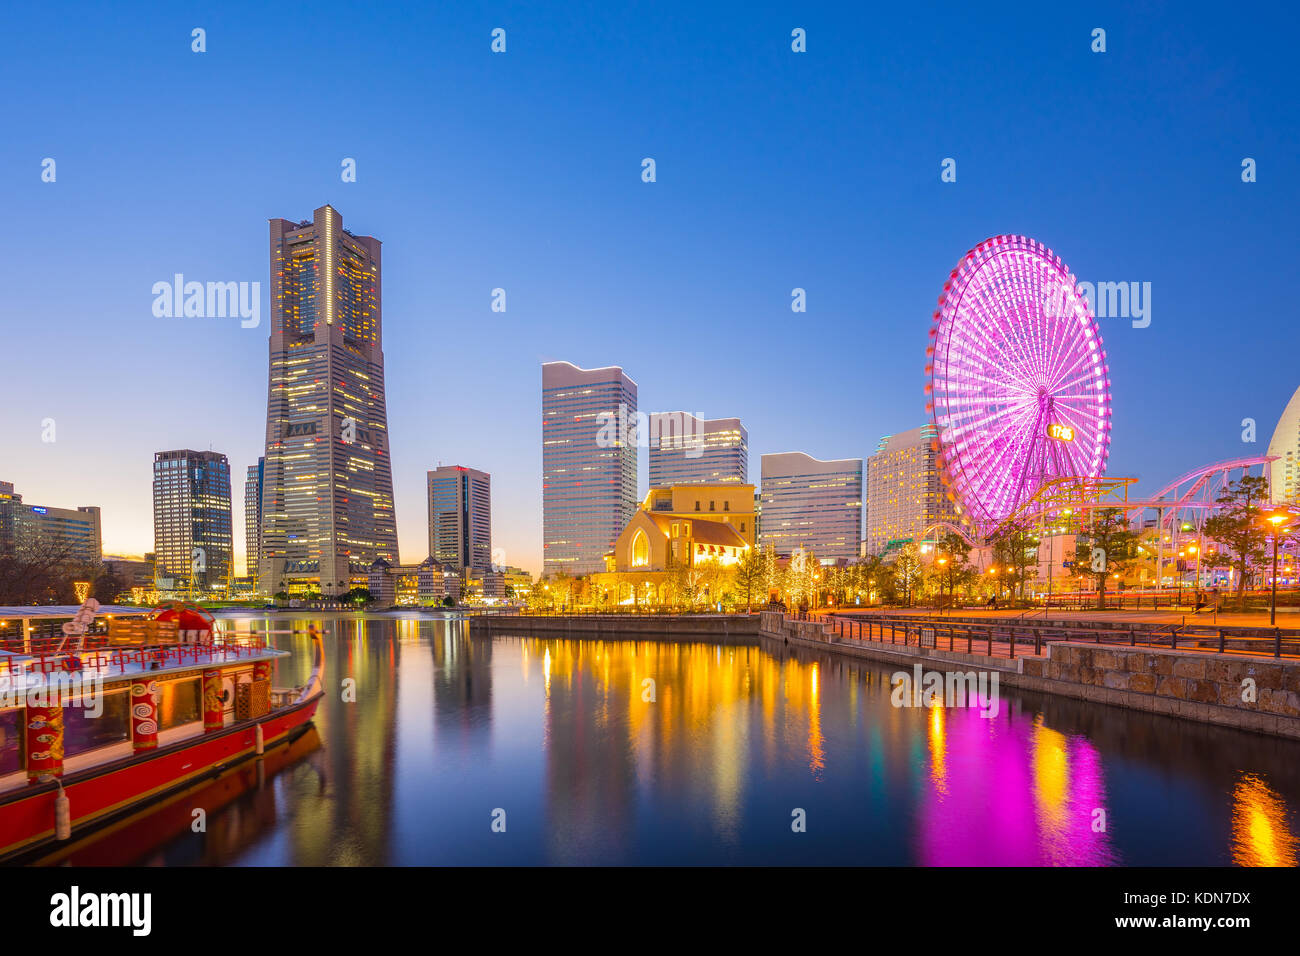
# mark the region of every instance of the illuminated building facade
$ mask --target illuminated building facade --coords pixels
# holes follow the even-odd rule
[[[603,569],[604,557],[635,512],[637,504],[637,452],[634,432],[638,386],[619,368],[583,369],[566,362],[553,362],[542,366],[543,573],[583,574]]]
[[[367,570],[366,585],[377,607],[434,605],[442,602],[445,597],[459,599],[461,592],[461,576],[457,569],[439,563],[430,557],[418,565],[393,565],[383,559],[377,559]]]
[[[648,448],[649,484],[652,488],[694,483],[746,483],[748,479],[748,435],[739,418],[701,419],[684,412],[650,415],[651,437]]]
[[[0,554],[12,552],[23,547],[39,549],[51,557],[71,563],[95,563],[102,559],[101,511],[97,506],[85,506],[71,509],[25,504],[10,482],[0,482]]]
[[[153,469],[153,493],[155,581],[158,590],[165,593],[205,595],[227,593],[232,572],[233,552],[230,467],[226,455],[209,451],[173,450],[155,453]]]
[[[920,542],[926,528],[940,520],[956,521],[955,510],[944,489],[935,451],[936,430],[931,424],[882,438],[875,453],[867,461],[866,550],[868,554],[881,555],[909,541]]]
[[[1277,456],[1277,460],[1271,463],[1271,479],[1272,501],[1279,503],[1291,503],[1300,502],[1300,389],[1297,389],[1286,406],[1270,440],[1267,455]]]
[[[256,464],[248,466],[245,485],[244,503],[245,507],[245,536],[247,576],[255,583],[258,577],[258,560],[260,549],[262,518],[262,479],[265,462],[265,458],[259,458]]]
[[[592,576],[596,603],[655,603],[666,598],[664,589],[674,567],[695,568],[706,565],[729,567],[738,563],[755,544],[754,486],[743,484],[683,484],[667,488],[652,488],[605,558],[605,573]]]
[[[490,474],[461,466],[442,466],[427,473],[427,489],[430,556],[437,562],[462,570],[487,571],[491,565],[491,495]]]
[[[855,459],[822,461],[800,452],[788,452],[761,456],[761,528],[759,546],[765,549],[770,543],[778,555],[791,555],[798,549],[811,550],[823,564],[840,559],[855,561],[860,551],[863,502],[863,460]]]
[[[312,219],[295,223],[280,219],[270,220],[271,322],[267,426],[262,487],[262,532],[259,559],[259,591],[264,594],[317,590],[324,596],[347,592],[355,575],[361,581],[376,558],[396,562],[397,552],[382,346],[380,240],[347,232],[337,211],[327,205],[315,210]]]

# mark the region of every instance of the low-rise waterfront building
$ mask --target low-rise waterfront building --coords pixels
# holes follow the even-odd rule
[[[366,586],[378,607],[431,605],[439,604],[448,596],[459,600],[461,593],[461,576],[459,570],[440,563],[431,557],[416,565],[394,565],[381,558],[374,561],[369,568]]]
[[[689,484],[651,490],[615,542],[613,550],[605,557],[606,571],[592,576],[592,598],[595,604],[630,603],[656,603],[666,599],[673,574],[709,566],[728,568],[737,564],[754,545],[753,485],[735,484]]]

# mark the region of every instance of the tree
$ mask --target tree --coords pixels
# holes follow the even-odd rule
[[[820,575],[820,566],[813,552],[809,550],[799,549],[793,553],[785,575],[785,590],[792,604],[797,606],[810,605],[817,589],[817,580]]]
[[[1111,508],[1091,514],[1088,525],[1080,530],[1076,537],[1074,557],[1075,571],[1082,576],[1092,575],[1096,580],[1097,608],[1104,608],[1106,583],[1111,574],[1125,569],[1136,557],[1138,534],[1131,529],[1126,512]]]
[[[339,599],[341,603],[365,606],[374,602],[375,598],[370,590],[365,587],[355,587],[341,595]]]
[[[762,589],[766,573],[766,561],[765,554],[756,548],[749,548],[744,554],[736,569],[735,579],[738,589],[744,591],[747,612],[752,611],[752,598],[754,593]]]
[[[1038,539],[1032,535],[1029,528],[1017,523],[1009,523],[998,527],[988,538],[991,547],[994,564],[1010,572],[1006,576],[1015,578],[1018,598],[1023,600],[1030,552],[1034,553],[1036,564]]]
[[[883,596],[888,592],[892,592],[893,584],[892,570],[879,555],[870,555],[851,566],[850,585],[854,598],[859,594],[864,595],[870,604],[872,592],[881,596],[884,604]]]
[[[939,568],[940,598],[946,583],[948,597],[951,602],[955,596],[955,587],[967,585],[975,574],[968,560],[971,547],[962,536],[949,530],[936,545],[936,564]]]
[[[1239,609],[1244,609],[1244,591],[1248,573],[1248,567],[1258,563],[1264,556],[1267,533],[1261,517],[1261,505],[1268,501],[1268,480],[1262,476],[1246,475],[1227,485],[1216,500],[1222,507],[1205,522],[1204,530],[1207,536],[1223,545],[1235,555],[1237,567],[1236,596]]]
[[[700,566],[694,565],[670,555],[667,563],[668,581],[673,597],[673,603],[679,607],[694,608],[701,596],[704,584],[704,573]]]
[[[893,566],[893,575],[895,583],[904,593],[906,606],[911,606],[913,590],[922,577],[922,570],[917,547],[914,542],[909,542],[899,547]]]

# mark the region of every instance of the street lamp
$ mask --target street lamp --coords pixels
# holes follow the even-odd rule
[[[1282,522],[1286,520],[1286,515],[1280,514],[1267,515],[1267,519],[1273,526],[1273,559],[1270,614],[1270,626],[1275,626],[1277,583],[1278,539],[1280,535]]]

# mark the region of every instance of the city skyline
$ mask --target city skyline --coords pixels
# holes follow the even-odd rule
[[[393,57],[393,38],[379,25],[322,21],[309,29],[318,53],[354,64],[390,94],[382,102],[329,76],[321,93],[359,116],[357,130],[326,133],[310,163],[288,163],[266,147],[283,117],[257,86],[258,67],[278,55],[283,31],[303,28],[287,11],[269,11],[257,25],[212,23],[206,55],[189,51],[189,24],[166,18],[129,26],[87,7],[84,32],[15,48],[11,66],[35,76],[53,58],[72,58],[102,79],[90,85],[57,71],[15,104],[14,133],[1,160],[16,229],[0,240],[14,268],[10,325],[55,352],[31,330],[49,330],[98,365],[131,370],[115,377],[51,375],[56,359],[13,367],[0,438],[12,452],[4,475],[33,500],[102,507],[104,553],[142,554],[150,549],[149,461],[156,448],[214,448],[241,474],[259,457],[270,294],[263,233],[266,217],[335,203],[359,231],[385,237],[395,505],[403,563],[423,558],[425,473],[439,461],[470,461],[494,475],[495,537],[509,564],[540,570],[542,533],[535,417],[536,364],[560,358],[588,368],[620,363],[642,384],[641,407],[739,416],[749,429],[751,457],[790,449],[866,459],[879,439],[922,421],[925,327],[949,270],[974,243],[1003,232],[1041,237],[1085,280],[1152,282],[1150,326],[1103,317],[1117,409],[1107,474],[1138,477],[1150,489],[1207,462],[1261,453],[1297,382],[1284,343],[1293,338],[1287,262],[1297,229],[1295,105],[1287,95],[1285,30],[1262,36],[1235,22],[1215,32],[1215,72],[1200,69],[1206,37],[1186,19],[1155,25],[1136,11],[1107,12],[1110,51],[1091,54],[1087,25],[1066,11],[1045,10],[1032,30],[1005,12],[950,8],[940,37],[909,31],[904,11],[797,15],[810,40],[803,58],[789,51],[790,14],[761,10],[736,23],[722,11],[702,12],[688,36],[619,11],[601,11],[577,34],[554,12],[522,8],[512,23],[510,52],[493,57],[482,11],[414,12],[408,36],[453,35],[443,57]],[[226,318],[156,318],[150,287],[179,273],[198,282],[259,282],[260,328]],[[953,105],[988,60],[1019,62],[1036,83],[997,80],[1002,119]],[[155,120],[200,97],[206,123],[240,133],[216,153],[194,137],[172,137],[160,151]],[[749,353],[748,366],[711,377],[673,355],[682,341],[703,354]],[[221,384],[174,403],[156,402],[159,380],[200,369]],[[77,268],[68,270],[64,236],[39,224],[79,223]],[[1179,365],[1213,355],[1218,367],[1208,387]],[[116,68],[122,58],[155,62],[168,83]],[[719,91],[709,103],[686,97],[683,72]],[[13,34],[38,36],[32,11],[18,11]],[[622,69],[647,44],[656,54],[640,73]],[[877,58],[859,55],[881,33],[896,38]],[[433,89],[460,89],[462,98],[427,105]],[[807,290],[807,313],[789,311],[793,288]],[[957,182],[940,181],[943,158],[956,158]],[[1258,161],[1258,181],[1241,181],[1244,157]],[[40,180],[44,157],[58,161],[56,182]],[[641,181],[643,158],[657,160],[657,181]],[[341,181],[341,162],[356,160],[356,182]],[[507,312],[491,310],[495,288],[506,290]],[[1053,149],[1068,116],[1071,149]],[[42,440],[45,420],[57,423],[57,439]]]

